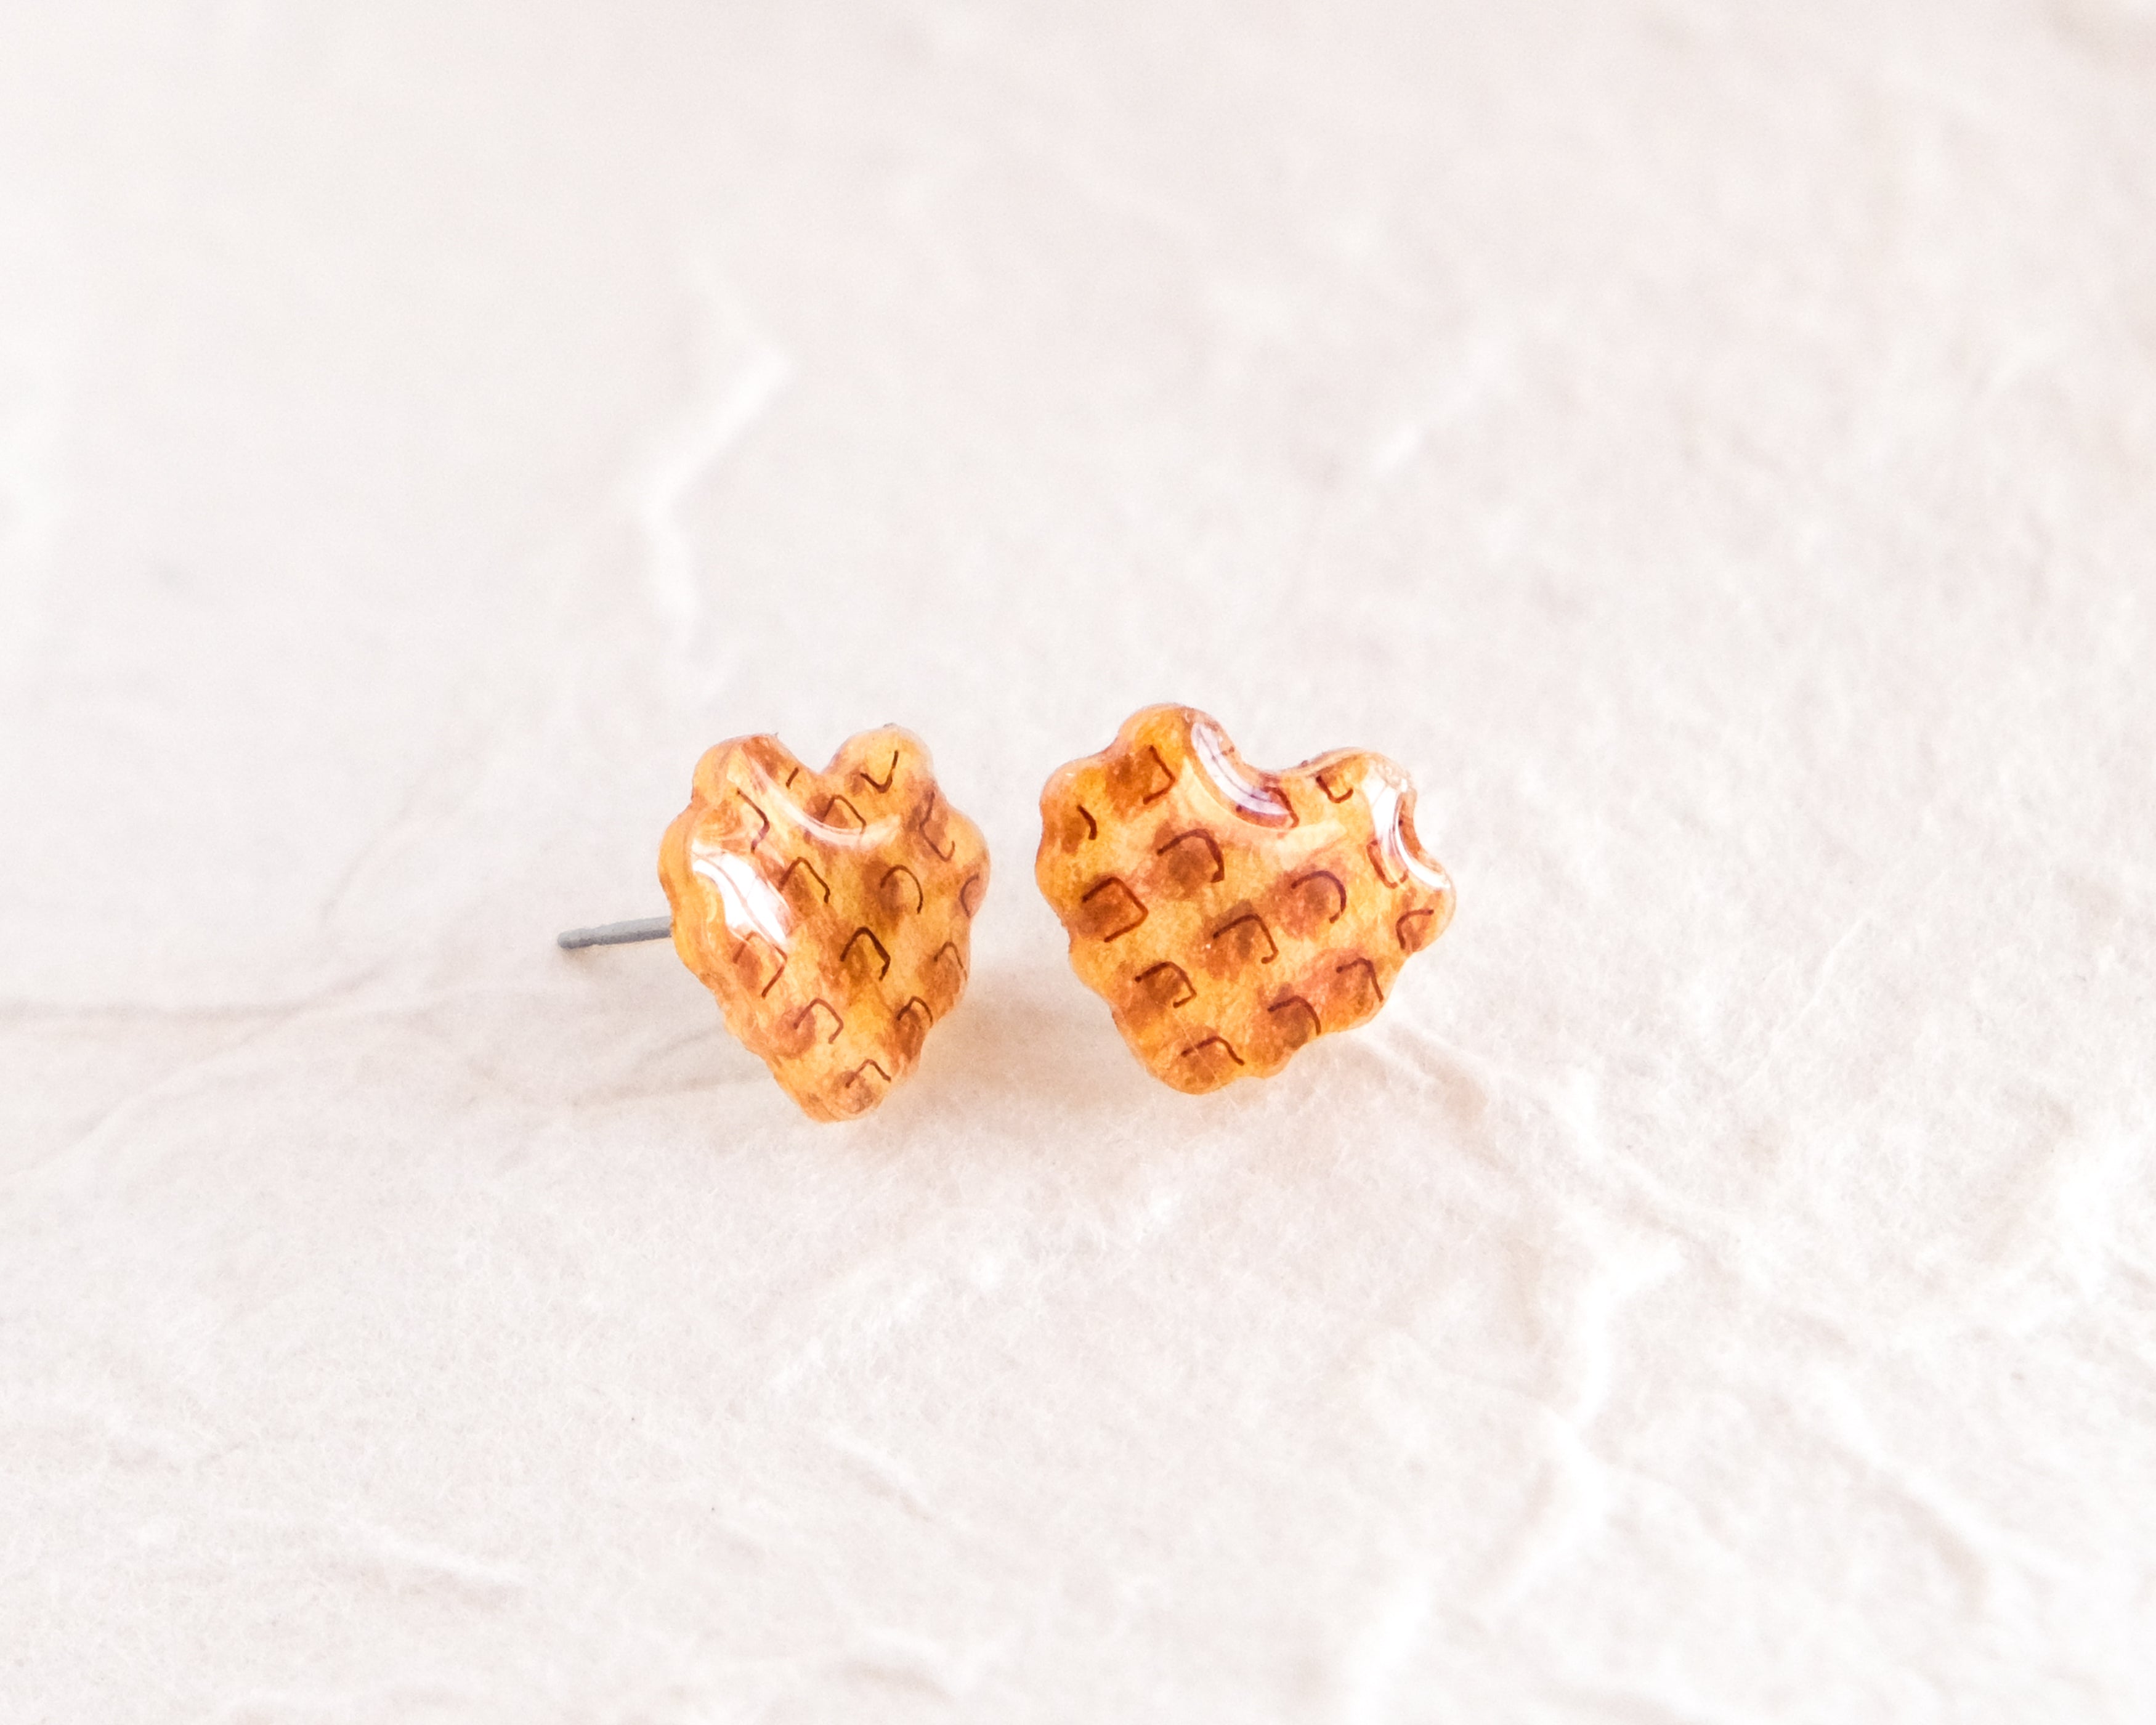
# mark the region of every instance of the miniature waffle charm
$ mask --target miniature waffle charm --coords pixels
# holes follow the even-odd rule
[[[1044,789],[1037,882],[1067,929],[1073,968],[1106,1001],[1131,1049],[1157,1077],[1185,1092],[1209,1092],[1241,1077],[1273,1075],[1317,1036],[1361,1024],[1378,1011],[1405,959],[1443,933],[1455,907],[1450,879],[1420,848],[1411,819],[1415,792],[1404,771],[1383,756],[1360,751],[1335,751],[1279,774],[1246,767],[1217,722],[1191,708],[1163,705],[1134,714],[1107,750],[1058,769]]]
[[[696,765],[690,806],[668,828],[660,851],[660,876],[672,910],[672,937],[680,958],[716,996],[731,1032],[764,1060],[781,1085],[813,1118],[836,1121],[866,1113],[914,1068],[929,1031],[957,1005],[967,982],[970,925],[988,886],[988,857],[980,831],[939,794],[926,747],[907,731],[891,726],[852,737],[820,773],[808,771],[772,736],[746,737],[713,747]]]

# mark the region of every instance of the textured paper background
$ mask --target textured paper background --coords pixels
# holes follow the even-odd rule
[[[2156,1717],[2156,17],[2144,0],[1922,6],[1504,5],[44,5],[0,11],[0,1717],[34,1721],[2134,1721]],[[1040,780],[1157,699],[1206,706],[1261,763],[1367,743],[1408,764],[1462,908],[1374,1027],[1207,1101],[1156,1086],[1072,976],[1029,876]],[[971,995],[906,1091],[855,1128],[804,1124],[664,947],[565,957],[557,927],[655,909],[654,845],[707,742],[769,727],[808,756],[886,719],[916,728],[996,853]]]

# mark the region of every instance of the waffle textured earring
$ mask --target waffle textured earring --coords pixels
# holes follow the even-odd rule
[[[988,886],[988,855],[979,829],[940,795],[926,747],[904,729],[887,727],[853,737],[820,773],[808,771],[773,736],[747,736],[712,747],[696,764],[689,805],[670,825],[661,843],[658,867],[671,916],[564,932],[557,940],[565,949],[671,936],[678,956],[718,999],[729,1030],[761,1058],[800,1107],[816,1120],[844,1120],[868,1112],[915,1067],[929,1031],[956,1007],[967,983],[970,926]]]
[[[1044,788],[1036,880],[1067,930],[1073,968],[1106,999],[1130,1048],[1154,1075],[1180,1091],[1208,1092],[1241,1077],[1270,1076],[1317,1036],[1363,1024],[1381,1008],[1403,963],[1445,930],[1454,911],[1454,890],[1446,872],[1420,848],[1412,819],[1415,793],[1407,773],[1380,754],[1337,750],[1276,774],[1247,767],[1217,721],[1188,706],[1160,706],[1134,714],[1106,750],[1059,768]]]

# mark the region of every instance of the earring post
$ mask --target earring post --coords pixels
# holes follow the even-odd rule
[[[671,933],[671,916],[660,916],[564,931],[557,936],[557,947],[566,950],[630,943],[668,938]]]

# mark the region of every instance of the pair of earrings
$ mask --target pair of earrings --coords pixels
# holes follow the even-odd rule
[[[1414,785],[1383,755],[1342,749],[1276,774],[1248,768],[1216,721],[1190,707],[1161,706],[1132,715],[1109,748],[1059,768],[1045,787],[1035,880],[1068,932],[1073,968],[1108,1004],[1127,1045],[1153,1074],[1178,1090],[1202,1094],[1244,1076],[1270,1076],[1317,1036],[1365,1023],[1381,1007],[1402,964],[1445,931],[1455,904],[1450,877],[1419,846],[1413,824]],[[742,737],[711,748],[696,767],[689,805],[666,829],[658,863],[671,916],[562,933],[564,948],[663,937],[719,1001],[727,1025],[811,1117],[835,1121],[864,1115],[913,1069],[930,1031],[957,1006],[968,979],[970,927],[989,886],[989,855],[978,829],[941,795],[924,746],[907,731],[891,726],[852,737],[820,773],[808,771],[772,736]]]

